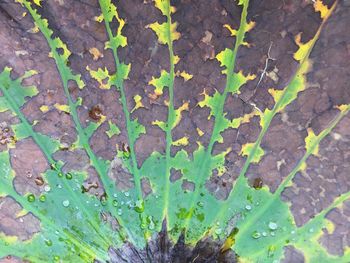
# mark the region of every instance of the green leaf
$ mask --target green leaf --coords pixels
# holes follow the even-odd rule
[[[0,258],[11,254],[25,261],[38,262],[108,262],[114,260],[111,250],[130,246],[141,259],[164,226],[169,239],[175,244],[183,234],[185,246],[194,247],[203,239],[208,238],[219,244],[222,253],[232,249],[242,262],[280,262],[284,256],[284,249],[289,245],[303,252],[305,259],[310,262],[348,262],[350,258],[348,249],[341,256],[331,255],[318,241],[325,229],[330,230],[334,227],[326,215],[333,209],[343,209],[342,204],[350,198],[350,192],[344,192],[302,226],[297,226],[289,205],[280,195],[291,184],[297,173],[304,171],[309,157],[319,155],[320,142],[330,134],[336,126],[350,112],[350,105],[341,105],[334,108],[337,115],[317,134],[308,128],[303,147],[304,151],[294,167],[273,192],[265,186],[251,187],[246,176],[251,165],[258,166],[268,152],[261,143],[275,117],[298,98],[299,94],[307,88],[307,76],[312,64],[309,56],[326,22],[336,6],[328,7],[319,0],[313,2],[315,12],[320,14],[321,23],[315,35],[306,43],[302,43],[300,33],[294,38],[298,48],[293,57],[298,65],[295,73],[283,89],[268,89],[275,104],[262,112],[255,110],[240,117],[230,119],[225,111],[225,104],[230,95],[237,96],[248,82],[255,79],[255,75],[237,70],[238,50],[251,47],[245,37],[253,28],[256,22],[248,21],[249,0],[238,0],[241,11],[240,23],[237,29],[224,25],[235,39],[230,47],[218,53],[216,58],[219,62],[226,81],[223,91],[216,90],[210,96],[205,89],[197,106],[209,108],[209,118],[213,125],[212,130],[198,131],[199,136],[208,135],[208,144],[196,142],[197,147],[191,154],[185,150],[192,142],[191,135],[185,131],[174,140],[175,129],[180,125],[185,111],[193,114],[189,99],[175,104],[178,89],[175,85],[175,77],[183,78],[185,82],[195,77],[185,71],[176,69],[179,58],[175,53],[173,45],[182,36],[176,31],[177,23],[172,21],[176,9],[170,5],[170,0],[155,0],[154,4],[164,22],[155,22],[147,26],[155,33],[159,43],[166,45],[170,68],[162,69],[150,78],[149,85],[155,86],[154,93],[157,97],[167,95],[164,105],[167,109],[167,116],[160,121],[156,116],[152,123],[160,128],[165,138],[165,150],[161,152],[154,151],[140,165],[135,147],[137,141],[149,131],[134,115],[139,109],[148,107],[140,94],[129,95],[124,84],[132,70],[131,65],[120,60],[119,51],[127,46],[127,39],[122,33],[127,21],[120,17],[116,5],[110,0],[99,0],[101,15],[94,19],[98,22],[104,22],[107,38],[105,45],[113,57],[115,64],[113,70],[106,67],[86,67],[92,77],[103,90],[114,88],[119,95],[124,120],[125,127],[118,126],[109,119],[106,133],[109,138],[122,134],[125,140],[112,161],[96,156],[89,140],[107,119],[102,115],[100,121],[82,125],[78,112],[84,101],[79,97],[75,100],[67,86],[69,81],[75,82],[80,89],[85,86],[79,75],[72,72],[69,61],[71,53],[66,45],[58,37],[54,37],[48,21],[36,11],[45,2],[39,1],[19,0],[33,18],[36,31],[41,31],[50,49],[49,55],[55,61],[67,103],[63,105],[56,103],[53,107],[71,116],[78,138],[69,148],[85,152],[91,167],[96,173],[104,193],[100,198],[90,194],[83,186],[89,175],[85,168],[64,172],[66,163],[54,159],[54,153],[66,147],[55,139],[36,131],[36,126],[41,120],[30,122],[22,111],[28,101],[38,95],[38,89],[34,86],[24,86],[21,81],[36,74],[35,69],[16,79],[11,79],[11,68],[5,67],[0,74],[0,113],[7,112],[16,117],[16,122],[8,125],[13,135],[9,141],[0,151],[0,209],[3,200],[9,199],[18,204],[18,211],[14,211],[14,218],[20,218],[30,214],[40,222],[40,229],[25,241],[0,231]],[[218,198],[217,192],[209,189],[206,182],[230,172],[227,167],[228,156],[234,147],[227,146],[221,151],[213,147],[224,143],[223,132],[233,129],[239,129],[242,124],[251,122],[252,117],[260,118],[260,132],[255,140],[242,145],[240,151],[243,166],[226,198]],[[40,150],[48,164],[39,181],[43,189],[40,194],[29,192],[19,193],[15,186],[16,170],[11,161],[11,150],[27,140],[33,141]],[[113,173],[114,168],[120,176],[131,175],[125,180],[132,185],[128,190],[121,190]],[[149,191],[145,194],[144,181],[149,184]],[[44,104],[41,108],[44,114],[49,110]],[[172,180],[172,175],[176,175],[176,180]]]

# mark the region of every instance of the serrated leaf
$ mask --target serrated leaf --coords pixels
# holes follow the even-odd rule
[[[165,22],[150,24],[160,43],[168,45],[169,68],[158,73],[149,83],[155,87],[154,93],[159,97],[167,87],[167,97],[164,105],[167,109],[167,117],[152,122],[164,131],[165,145],[163,152],[152,152],[140,165],[135,147],[138,139],[148,131],[134,115],[134,111],[147,104],[140,94],[128,94],[123,83],[128,77],[132,66],[119,60],[118,49],[127,46],[127,38],[121,34],[126,21],[119,16],[116,5],[110,0],[99,0],[102,14],[95,19],[99,22],[104,21],[108,40],[104,43],[114,57],[115,69],[99,68],[95,71],[87,68],[91,75],[103,89],[115,88],[119,95],[125,126],[113,160],[105,159],[96,155],[89,141],[107,117],[101,116],[100,121],[81,124],[77,109],[84,104],[79,95],[73,98],[68,87],[68,81],[74,81],[81,88],[85,85],[78,75],[74,74],[69,64],[70,50],[59,38],[52,38],[53,32],[49,27],[48,21],[40,16],[35,8],[41,1],[19,0],[31,15],[35,24],[35,31],[42,32],[51,50],[50,56],[55,60],[66,98],[65,104],[52,104],[56,109],[66,112],[71,116],[77,135],[76,142],[68,148],[85,152],[91,167],[96,171],[99,182],[105,193],[100,199],[87,193],[82,186],[89,176],[85,168],[63,173],[64,162],[55,160],[53,156],[63,145],[55,139],[37,132],[35,125],[42,120],[29,122],[21,110],[28,100],[38,95],[38,90],[33,86],[26,87],[21,84],[22,80],[33,75],[36,71],[30,71],[17,79],[11,79],[9,67],[0,74],[0,112],[10,111],[16,118],[16,123],[9,125],[14,138],[0,152],[0,198],[10,198],[21,207],[13,214],[17,218],[33,214],[40,222],[40,230],[24,242],[16,237],[0,232],[0,258],[9,255],[18,257],[25,261],[40,262],[105,262],[115,260],[114,250],[124,246],[121,250],[137,254],[143,261],[143,251],[150,257],[149,249],[157,233],[163,229],[174,244],[181,236],[185,237],[180,245],[196,247],[200,239],[207,238],[222,243],[221,254],[233,249],[241,262],[280,262],[286,246],[292,246],[302,251],[306,260],[324,262],[348,262],[350,258],[348,249],[342,256],[330,255],[319,242],[319,237],[326,229],[330,234],[335,228],[326,217],[333,208],[341,209],[344,202],[350,198],[350,192],[344,192],[302,226],[297,226],[288,203],[281,199],[282,193],[300,171],[307,172],[307,160],[310,155],[318,155],[320,143],[350,111],[350,105],[344,104],[333,108],[337,115],[317,135],[309,128],[304,146],[305,150],[289,174],[280,179],[281,183],[273,193],[263,184],[251,187],[245,175],[252,164],[258,167],[264,152],[261,143],[275,117],[298,98],[299,93],[308,87],[306,76],[311,68],[310,54],[326,21],[334,9],[336,3],[329,9],[321,0],[314,1],[314,9],[321,14],[322,22],[314,37],[308,43],[301,43],[301,34],[296,36],[297,51],[293,56],[298,64],[296,72],[283,89],[270,88],[269,92],[274,101],[273,105],[262,112],[257,109],[230,119],[225,111],[225,104],[228,96],[238,94],[247,82],[253,80],[256,76],[236,70],[237,55],[241,46],[250,46],[244,39],[255,23],[247,21],[249,0],[240,0],[241,20],[237,30],[225,25],[235,39],[234,44],[217,55],[226,78],[225,90],[209,95],[204,90],[203,97],[196,106],[209,108],[209,118],[213,125],[212,130],[193,127],[201,139],[209,136],[208,143],[197,142],[197,147],[191,154],[184,149],[191,148],[191,134],[176,128],[180,124],[184,111],[194,112],[189,103],[190,98],[181,105],[175,103],[177,92],[175,77],[181,77],[185,80],[180,88],[185,88],[192,75],[184,71],[174,71],[179,58],[174,53],[173,42],[181,37],[171,19],[176,9],[170,5],[170,1],[157,0],[153,3],[165,17]],[[11,151],[19,145],[31,140],[48,163],[38,182],[47,190],[39,195],[29,192],[21,194],[15,189],[16,170],[11,165]],[[260,118],[260,132],[256,140],[243,145],[238,165],[241,169],[225,198],[220,197],[220,187],[215,190],[209,189],[208,182],[213,179],[225,179],[232,171],[228,166],[228,156],[238,154],[233,146],[224,144],[223,132],[232,129],[239,134],[241,123],[250,123],[253,117]],[[133,185],[126,191],[120,191],[112,171],[130,176],[126,179]],[[109,138],[120,134],[121,130],[109,120],[109,127],[106,133]],[[51,105],[37,105],[44,114],[51,110]],[[116,221],[114,229],[105,218],[111,218]],[[102,56],[95,50],[91,51],[95,58]],[[149,188],[147,194],[143,188],[146,181]],[[170,180],[173,173],[177,176],[175,180]]]
[[[119,135],[121,132],[119,128],[116,126],[118,125],[116,125],[110,121],[108,121],[109,126],[109,130],[107,131],[106,132],[106,133],[108,136],[110,138],[115,135]]]
[[[172,23],[170,26],[170,30],[168,23],[165,23],[159,24],[158,21],[147,26],[147,28],[151,28],[157,35],[158,39],[158,42],[161,44],[165,44],[169,45],[170,43],[170,41],[174,41],[179,39],[181,35],[176,31],[177,25],[177,23]]]
[[[264,154],[264,150],[259,146],[258,147],[255,151],[254,146],[256,146],[252,143],[249,143],[244,145],[243,145],[241,150],[241,154],[244,156],[253,156],[251,160],[252,163],[258,163]],[[253,154],[251,153],[254,152]]]
[[[165,87],[169,87],[169,73],[164,70],[162,70],[159,78],[156,78],[152,77],[152,80],[147,84],[152,85],[155,87],[154,93],[157,95],[162,95]]]

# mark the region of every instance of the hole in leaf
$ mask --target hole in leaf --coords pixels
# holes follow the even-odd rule
[[[152,190],[150,182],[148,178],[142,178],[141,183],[141,184],[143,195],[144,198],[148,196],[148,195],[152,193]]]
[[[195,189],[195,183],[192,182],[186,179],[184,179],[182,185],[181,185],[183,190],[186,191],[188,191],[193,192]]]
[[[170,172],[170,181],[173,182],[177,181],[178,180],[183,176],[181,171],[176,169],[172,168]]]
[[[57,48],[56,50],[59,55],[63,55],[64,53],[64,49],[62,48]]]

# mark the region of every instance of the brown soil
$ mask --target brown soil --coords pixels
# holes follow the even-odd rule
[[[257,177],[274,191],[304,153],[303,143],[309,127],[318,134],[336,114],[333,106],[350,103],[350,30],[350,4],[341,0],[335,12],[325,27],[311,55],[314,69],[307,75],[309,86],[284,112],[276,117],[262,143],[266,154],[260,163],[249,168],[247,175],[253,184]],[[174,51],[181,59],[176,69],[195,75],[191,81],[175,80],[176,108],[189,99],[190,105],[179,126],[172,132],[174,140],[189,134],[189,145],[184,148],[191,154],[199,141],[204,145],[208,144],[213,123],[208,119],[209,109],[197,107],[204,89],[211,94],[216,90],[222,91],[226,83],[218,62],[212,57],[225,48],[233,47],[234,41],[223,27],[226,22],[237,28],[241,9],[233,1],[225,0],[198,1],[188,0],[176,0],[171,3],[178,8],[172,19],[179,23],[178,31],[183,35],[174,45]],[[298,49],[293,40],[295,35],[302,31],[302,41],[306,42],[314,35],[321,21],[307,0],[252,0],[249,10],[249,19],[256,21],[256,28],[250,32],[247,40],[253,45],[249,48],[241,48],[238,55],[237,70],[257,74],[257,78],[244,87],[240,95],[228,97],[225,107],[228,117],[239,117],[252,111],[255,104],[260,110],[273,107],[273,100],[267,90],[272,87],[282,89],[289,82],[297,67],[292,54]],[[46,1],[40,10],[56,34],[67,44],[72,54],[70,62],[74,72],[79,72],[87,85],[82,91],[73,84],[70,88],[72,95],[83,97],[83,107],[79,107],[79,118],[84,125],[97,120],[100,114],[104,115],[121,129],[121,134],[110,138],[106,134],[108,123],[104,122],[91,139],[92,148],[97,155],[110,160],[115,156],[116,144],[120,147],[127,141],[124,118],[118,92],[114,90],[101,90],[85,68],[89,65],[93,69],[104,66],[113,71],[114,63],[111,53],[104,50],[105,32],[103,25],[93,21],[93,17],[99,15],[97,0],[70,0],[60,1]],[[56,110],[53,104],[66,102],[58,73],[53,60],[48,58],[49,49],[42,35],[30,33],[33,23],[29,16],[21,17],[24,9],[14,1],[4,0],[0,2],[0,69],[8,65],[13,68],[13,77],[21,75],[26,70],[35,69],[41,73],[26,82],[36,84],[40,93],[22,108],[29,121],[40,120],[34,129],[60,140],[68,146],[76,140],[74,125],[69,115]],[[125,86],[130,111],[134,106],[133,95],[140,94],[145,107],[137,110],[132,114],[132,118],[138,118],[148,132],[135,143],[139,166],[154,151],[165,152],[165,135],[160,129],[150,124],[153,120],[165,120],[167,112],[164,102],[167,98],[167,93],[155,100],[149,97],[154,88],[147,84],[153,76],[159,76],[160,70],[169,68],[167,48],[158,44],[153,31],[144,29],[147,24],[164,19],[153,5],[140,0],[121,0],[118,4],[120,14],[127,22],[124,33],[128,38],[128,45],[120,54],[121,59],[132,63],[132,69]],[[283,197],[290,204],[297,224],[302,225],[328,205],[340,194],[350,190],[350,117],[346,117],[321,144],[319,157],[309,157],[307,170],[297,175],[293,181],[293,186],[284,190]],[[116,263],[129,256],[139,262],[152,258],[154,262],[225,262],[225,255],[217,254],[218,244],[205,240],[192,250],[179,243],[174,247],[169,244],[165,236],[161,232],[159,241],[151,244],[148,251],[136,252],[129,245],[127,249],[110,252]],[[257,117],[249,123],[242,125],[239,129],[224,131],[224,143],[214,145],[214,153],[221,152],[231,145],[232,150],[227,159],[228,172],[218,179],[215,173],[206,186],[212,190],[221,189],[219,198],[225,199],[246,159],[239,155],[242,144],[255,141],[260,131]],[[19,193],[43,191],[38,177],[49,166],[43,155],[31,139],[20,141],[11,152],[11,160],[16,173],[15,186]],[[346,246],[350,246],[350,203],[346,203],[343,208],[334,210],[326,216],[336,225],[334,233],[325,233],[320,240],[331,254],[341,254]],[[90,176],[85,186],[98,184],[96,173],[89,163],[86,153],[82,151],[69,152],[64,149],[54,155],[54,159],[66,161],[65,171],[76,169],[88,169]],[[37,231],[38,223],[34,217],[21,218],[26,224],[20,224],[9,214],[0,209],[0,231],[10,234],[10,229],[23,240]],[[303,255],[288,246],[284,262],[304,262]],[[11,125],[19,121],[7,113],[0,113],[0,123]],[[18,210],[17,204],[10,198],[0,198],[0,203],[5,202],[8,210],[14,212]],[[89,49],[96,48],[104,55],[95,61]],[[259,82],[267,57],[271,58],[266,69],[267,73]],[[102,194],[104,190],[90,186],[90,193]],[[44,104],[50,107],[48,112],[42,112],[39,107]],[[133,187],[119,180],[120,187]],[[11,257],[0,262],[18,262]],[[204,136],[198,136],[197,127],[204,131]],[[181,147],[173,147],[172,154],[178,151]]]

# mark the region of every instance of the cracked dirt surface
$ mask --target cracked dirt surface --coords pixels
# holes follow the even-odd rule
[[[350,36],[348,26],[350,22],[350,4],[346,1],[340,1],[335,13],[327,23],[311,55],[313,70],[307,74],[308,88],[299,94],[298,98],[274,119],[262,143],[266,154],[259,164],[250,166],[247,175],[253,185],[257,179],[274,191],[304,153],[303,143],[309,127],[318,134],[337,113],[333,106],[350,103]],[[189,134],[189,144],[183,147],[190,153],[194,152],[198,140],[204,145],[208,144],[213,124],[208,118],[209,109],[197,107],[204,89],[210,94],[225,87],[225,79],[218,62],[213,59],[215,54],[227,47],[232,47],[233,40],[222,26],[227,23],[238,27],[240,10],[233,1],[225,0],[200,1],[176,0],[171,3],[178,9],[172,18],[179,23],[178,31],[183,35],[174,45],[174,51],[181,59],[176,69],[193,74],[193,78],[186,82],[177,78],[175,82],[175,107],[181,106],[184,101],[189,101],[189,110],[185,112],[179,125],[173,132],[174,140]],[[315,14],[309,1],[295,0],[252,1],[248,17],[256,22],[256,28],[249,33],[247,41],[252,44],[250,48],[243,47],[239,50],[237,70],[258,75],[256,79],[243,87],[241,94],[229,97],[224,105],[228,117],[241,117],[257,108],[261,110],[273,107],[273,98],[267,90],[272,87],[282,89],[290,80],[297,67],[292,55],[297,49],[293,37],[302,31],[302,41],[306,42],[314,35],[321,19]],[[70,60],[73,71],[81,73],[87,87],[81,91],[74,85],[69,86],[73,97],[82,96],[84,105],[79,108],[79,117],[82,123],[96,122],[96,108],[109,120],[117,124],[122,133],[110,137],[105,133],[109,129],[108,122],[102,124],[90,141],[93,151],[99,156],[112,161],[116,153],[116,145],[120,147],[128,140],[118,92],[114,90],[101,90],[86,69],[87,65],[93,69],[104,66],[114,69],[114,62],[110,52],[103,49],[106,38],[104,27],[92,19],[99,14],[98,3],[94,0],[46,1],[40,11],[49,21],[50,27],[68,46],[72,53]],[[55,105],[66,103],[59,75],[53,60],[48,58],[49,49],[41,34],[32,33],[33,23],[29,16],[22,16],[23,10],[20,5],[8,0],[0,1],[0,69],[9,66],[13,68],[13,77],[20,76],[25,70],[34,69],[40,73],[27,80],[25,84],[36,84],[40,94],[29,101],[22,109],[29,121],[39,120],[34,129],[58,139],[68,147],[76,140],[74,125],[69,115],[57,109]],[[121,53],[121,59],[132,64],[132,69],[125,86],[129,109],[134,109],[134,95],[140,94],[144,107],[132,112],[132,118],[138,118],[148,132],[138,140],[135,147],[139,165],[154,151],[165,152],[165,135],[159,128],[150,124],[155,120],[165,120],[167,111],[164,101],[169,96],[166,92],[158,98],[151,97],[154,88],[148,84],[153,76],[159,76],[160,70],[168,67],[167,48],[157,44],[156,37],[151,30],[144,29],[149,23],[163,19],[153,5],[140,0],[118,1],[119,13],[127,22],[124,33],[128,38],[128,45]],[[311,156],[307,162],[307,169],[295,177],[292,186],[283,191],[283,198],[290,203],[297,224],[302,225],[328,205],[340,194],[350,190],[350,116],[343,119],[334,130],[320,145],[319,156]],[[223,132],[224,143],[214,145],[214,153],[223,152],[229,144],[233,149],[227,156],[228,171],[220,177],[214,173],[206,185],[219,200],[226,198],[245,161],[240,154],[243,144],[255,141],[260,131],[259,118],[255,117],[238,128]],[[44,191],[39,175],[48,168],[47,162],[35,144],[30,139],[16,143],[16,147],[10,150],[12,165],[16,172],[15,187],[19,193]],[[321,239],[329,253],[341,255],[345,246],[350,246],[350,202],[342,208],[331,211],[327,216],[336,226],[333,233],[325,232]],[[0,231],[15,234],[24,240],[40,229],[39,222],[32,216],[14,219],[12,215],[19,209],[13,199],[1,198],[0,203]],[[90,176],[85,186],[91,194],[102,195],[96,173],[90,165],[85,152],[62,148],[53,158],[66,161],[65,170],[86,169]],[[120,172],[123,168],[116,164],[117,187],[123,189],[133,187],[127,173]],[[288,246],[285,253],[285,262],[303,262],[304,258],[300,252]],[[0,128],[4,130],[6,125],[15,124],[19,120],[6,113],[0,113]],[[13,258],[4,258],[0,262],[18,262]],[[151,190],[144,181],[144,195]],[[6,143],[0,143],[0,150],[6,149]],[[173,146],[172,153],[176,152],[182,147]],[[93,48],[99,49],[99,55],[94,55]],[[204,132],[199,134],[197,128]],[[335,1],[325,1],[329,4]]]

